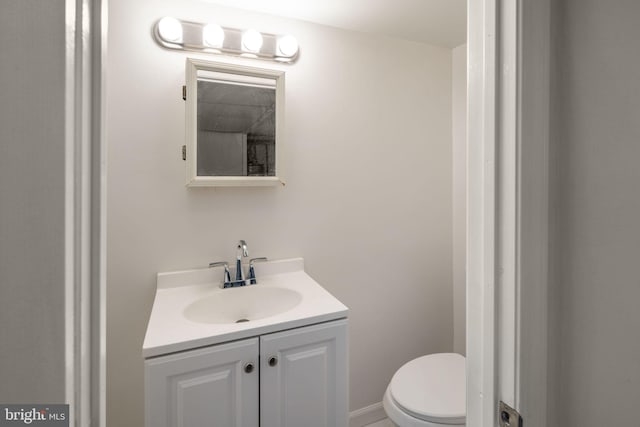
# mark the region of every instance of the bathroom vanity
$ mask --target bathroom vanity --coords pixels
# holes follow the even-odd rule
[[[344,427],[348,425],[347,319],[348,309],[304,272],[302,258],[261,263],[255,267],[258,284],[228,289],[222,289],[222,269],[205,269],[159,274],[156,295],[143,347],[145,362],[145,414],[147,427],[192,426],[259,427],[297,426],[314,427]]]

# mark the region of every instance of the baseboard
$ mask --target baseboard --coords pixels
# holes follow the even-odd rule
[[[350,412],[349,417],[350,418],[349,425],[351,427],[362,427],[376,422],[387,418],[383,408],[382,402],[378,402],[369,406]]]

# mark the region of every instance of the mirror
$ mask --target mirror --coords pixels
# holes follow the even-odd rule
[[[186,63],[186,153],[188,186],[257,186],[283,184],[280,156],[283,140],[281,136],[284,106],[284,71],[204,61],[189,58]]]

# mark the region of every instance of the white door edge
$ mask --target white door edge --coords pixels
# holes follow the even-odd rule
[[[467,284],[466,288],[467,314],[466,340],[467,356],[467,427],[495,426],[495,399],[496,359],[495,330],[496,325],[495,276],[495,259],[496,249],[495,234],[496,210],[495,206],[496,186],[496,96],[496,70],[497,0],[468,1],[468,95],[467,186],[468,190],[467,209]]]
[[[545,426],[546,422],[547,281],[549,98],[549,1],[515,1],[481,0],[468,3],[468,207],[467,272],[467,427],[492,427],[497,425],[497,403],[501,400],[520,411],[527,425]]]

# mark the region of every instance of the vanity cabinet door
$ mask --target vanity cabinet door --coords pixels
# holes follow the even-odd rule
[[[259,402],[258,338],[254,338],[145,360],[145,408],[145,423],[147,427],[259,427]]]
[[[278,427],[293,426],[316,427],[348,427],[347,320],[340,320],[262,336],[260,340],[260,361],[261,381],[260,385],[261,403],[260,411],[261,427]]]

